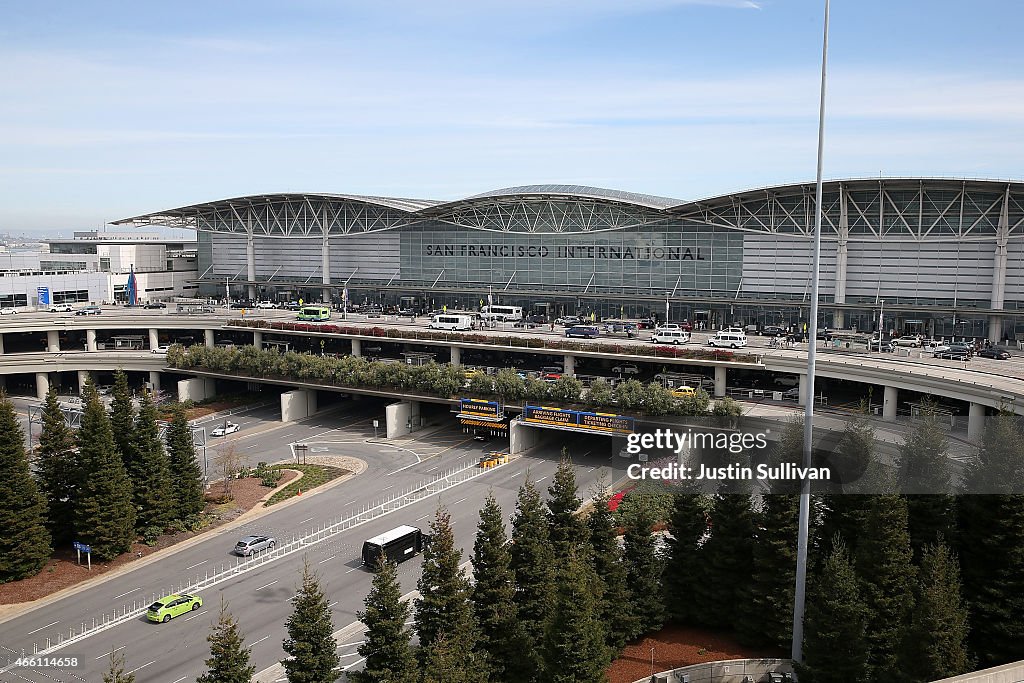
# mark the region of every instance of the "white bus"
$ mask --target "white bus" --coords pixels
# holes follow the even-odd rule
[[[474,328],[473,317],[469,315],[457,314],[440,314],[433,317],[428,326],[429,329],[449,330],[470,330]]]
[[[498,321],[511,322],[522,320],[523,316],[523,311],[522,307],[514,306],[493,305],[482,307],[480,315],[481,319]]]

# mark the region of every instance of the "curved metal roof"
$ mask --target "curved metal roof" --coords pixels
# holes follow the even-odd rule
[[[512,196],[560,196],[574,198],[585,198],[633,204],[653,209],[664,209],[685,203],[683,200],[626,191],[569,184],[540,184],[534,185],[518,186],[494,190],[471,196],[453,203],[489,198]]]

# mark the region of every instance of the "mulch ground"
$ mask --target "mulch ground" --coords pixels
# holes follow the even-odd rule
[[[608,670],[608,683],[633,683],[642,679],[650,679],[652,650],[654,655],[654,672],[656,673],[694,664],[723,660],[768,657],[786,657],[785,653],[770,650],[758,650],[742,647],[729,635],[695,628],[670,625],[636,643],[629,645],[621,656],[612,663]]]
[[[215,521],[200,532],[185,532],[161,536],[153,546],[135,542],[130,551],[108,562],[93,562],[91,572],[84,562],[80,566],[76,560],[76,553],[73,549],[59,550],[38,575],[19,581],[0,585],[0,605],[12,605],[35,600],[122,566],[230,522],[257,505],[272,489],[262,486],[259,479],[249,478],[232,481],[231,488],[233,500],[222,505],[207,504],[206,512],[216,516]],[[284,471],[279,484],[283,486],[296,477],[297,473],[293,471]],[[223,484],[218,482],[211,485],[209,491],[216,495],[222,492]]]

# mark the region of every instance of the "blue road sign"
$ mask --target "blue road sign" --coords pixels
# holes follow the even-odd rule
[[[79,542],[75,541],[74,543],[73,541],[73,548],[76,550],[81,550],[82,545]]]
[[[91,553],[91,547],[87,545],[81,544],[79,544],[80,546],[81,551],[87,553]]]

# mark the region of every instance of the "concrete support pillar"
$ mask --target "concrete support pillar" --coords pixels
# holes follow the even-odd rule
[[[47,350],[52,353],[60,352],[59,334],[57,330],[47,330]]]
[[[798,374],[798,405],[806,405],[807,401],[807,391],[808,387],[807,374]]]
[[[526,425],[518,421],[514,420],[510,423],[510,455],[516,455],[524,453],[538,446],[542,440],[543,430],[539,428]]]
[[[451,361],[451,366],[461,366],[461,347],[455,346],[450,347]]]
[[[0,334],[0,354],[1,356],[4,352],[3,334],[1,332]]]
[[[988,318],[988,339],[991,343],[996,344],[1003,340],[1003,315],[990,315]]]
[[[178,400],[183,402],[190,400],[194,402],[199,402],[212,397],[216,395],[214,380],[205,378],[189,378],[191,379],[180,380],[177,387],[178,395]]]
[[[148,331],[149,339],[149,347],[151,350],[155,349],[159,347],[159,335],[158,330],[154,328],[150,328]]]
[[[86,385],[90,377],[90,372],[85,370],[79,370],[77,373],[78,378],[78,382],[79,394],[83,393]]]
[[[280,394],[282,422],[290,422],[306,418],[316,413],[318,409],[317,402],[317,395],[315,390],[294,390]]]
[[[158,371],[149,371],[149,383],[153,392],[155,393],[161,391],[161,373]]]
[[[88,329],[86,332],[86,351],[97,351],[97,339],[96,331],[92,329]]]
[[[898,395],[898,390],[896,387],[884,386],[883,419],[890,421],[895,421],[897,415]]]
[[[44,372],[36,373],[36,385],[37,397],[41,400],[45,399],[49,390],[49,379],[48,374]]]
[[[727,370],[726,366],[715,366],[714,385],[714,398],[723,398],[726,394]]]
[[[329,235],[327,231],[327,223],[325,220],[322,238],[322,251],[321,255],[322,259],[321,269],[322,273],[322,283],[328,286],[331,282],[331,273],[330,252]],[[322,291],[322,301],[325,303],[331,303],[331,292],[329,288],[325,286]]]
[[[968,439],[979,444],[984,436],[986,411],[985,405],[973,402],[969,404],[968,427]]]
[[[253,333],[253,346],[258,350],[262,349],[263,337],[263,332],[256,329]]]
[[[247,280],[254,283],[256,277],[255,250],[253,233],[251,227],[247,232],[246,250]],[[256,299],[256,289],[255,285],[251,284],[247,286],[247,297],[250,301]]]
[[[209,329],[204,330],[205,345],[210,348],[215,347],[215,341],[214,330]]]
[[[833,310],[833,329],[845,329],[845,311],[839,309]]]
[[[565,354],[564,359],[563,374],[571,376],[575,376],[575,356],[571,354]]]
[[[386,439],[392,439],[409,434],[420,426],[420,403],[413,401],[402,401],[387,406],[385,411],[386,431]]]
[[[351,355],[355,357],[362,357],[361,339],[351,339]]]

